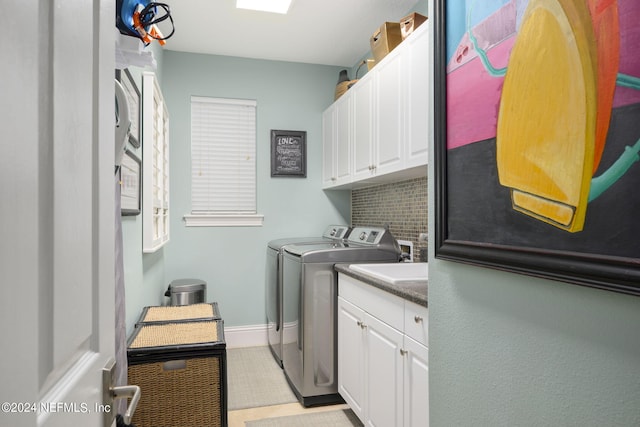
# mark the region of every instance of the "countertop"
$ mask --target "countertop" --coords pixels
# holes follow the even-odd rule
[[[375,287],[420,305],[427,307],[428,303],[427,293],[428,289],[428,281],[412,282],[404,282],[400,284],[393,284],[389,282],[371,277],[349,268],[349,264],[335,264],[335,270],[339,272]]]

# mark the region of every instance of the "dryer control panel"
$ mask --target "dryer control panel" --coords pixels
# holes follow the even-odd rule
[[[384,236],[388,234],[391,235],[383,228],[355,227],[351,232],[348,239],[348,242],[351,242],[363,244],[377,245],[383,242]]]
[[[342,225],[329,225],[323,234],[323,237],[339,240],[347,238],[350,228],[346,226]]]

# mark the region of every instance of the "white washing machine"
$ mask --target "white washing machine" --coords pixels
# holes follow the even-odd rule
[[[389,231],[383,228],[367,227],[357,227],[352,229],[346,241],[303,245],[284,245],[283,268],[283,317],[286,324],[292,325],[294,334],[285,334],[283,342],[283,368],[287,379],[298,399],[305,406],[309,406],[341,402],[342,398],[338,395],[337,364],[337,273],[334,268],[336,263],[400,262],[401,252],[396,240]]]
[[[282,308],[282,268],[283,246],[292,244],[303,245],[342,241],[348,236],[350,229],[347,225],[329,225],[325,230],[322,236],[308,237],[301,237],[283,238],[270,241],[267,248],[266,281],[266,310],[269,347],[277,363],[282,367],[282,350],[283,336],[285,331]]]

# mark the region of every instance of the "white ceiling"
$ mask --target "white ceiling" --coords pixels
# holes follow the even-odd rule
[[[175,23],[175,34],[166,42],[165,49],[177,51],[318,64],[352,67],[370,50],[369,38],[384,21],[398,21],[413,9],[418,0],[294,0],[288,14],[284,15],[236,9],[234,0],[167,0]]]

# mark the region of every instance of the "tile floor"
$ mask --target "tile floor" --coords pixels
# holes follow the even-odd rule
[[[335,411],[350,408],[345,404],[338,404],[306,408],[298,402],[290,403],[242,409],[228,411],[228,427],[245,427],[245,422],[263,419],[281,417],[326,411]],[[267,350],[266,357],[272,362],[271,354]],[[283,385],[279,382],[277,386]],[[234,379],[228,379],[229,382]],[[286,383],[284,386],[289,387]]]
[[[296,402],[287,404],[278,405],[229,411],[228,416],[228,423],[229,427],[245,427],[245,422],[260,419],[285,416],[324,411],[340,410],[349,408],[346,404],[332,405],[308,408],[303,407],[302,405]]]

